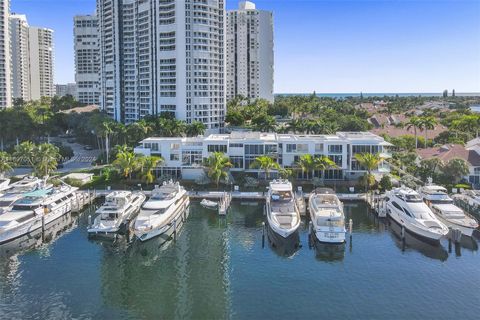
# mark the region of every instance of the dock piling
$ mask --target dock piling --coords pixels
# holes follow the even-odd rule
[[[265,222],[262,222],[262,248],[264,248],[265,244],[265,229],[266,227]]]

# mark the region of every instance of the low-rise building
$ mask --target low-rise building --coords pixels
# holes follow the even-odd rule
[[[213,152],[222,152],[229,156],[232,165],[231,172],[249,172],[258,174],[263,171],[259,169],[251,169],[250,167],[257,157],[264,155],[272,156],[283,168],[294,168],[299,158],[304,154],[321,155],[326,155],[337,164],[338,168],[326,170],[324,174],[324,180],[346,180],[357,179],[365,173],[353,156],[357,153],[380,153],[384,157],[389,157],[388,148],[391,144],[387,142],[381,137],[368,132],[339,132],[335,135],[306,135],[284,134],[252,132],[239,132],[235,131],[229,134],[214,134],[204,137],[153,137],[142,140],[139,146],[133,151],[140,154],[161,156],[164,160],[163,166],[157,168],[157,175],[166,174],[179,178],[188,179],[195,179],[201,176],[204,171],[202,166],[203,160]],[[389,166],[383,162],[375,173],[384,173],[389,172]],[[307,178],[307,173],[298,172],[298,178]],[[318,177],[323,173],[315,171],[314,176]]]
[[[462,159],[467,162],[469,169],[469,174],[463,178],[468,181],[476,187],[480,187],[480,138],[476,138],[468,142],[465,146],[458,144],[448,144],[438,147],[423,149],[419,149],[417,152],[420,160],[427,159],[437,158],[443,161],[444,163],[456,158]]]

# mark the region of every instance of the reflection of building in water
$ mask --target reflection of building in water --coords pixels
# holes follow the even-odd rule
[[[106,305],[133,311],[133,318],[163,319],[180,318],[190,318],[194,315],[200,319],[216,319],[228,317],[229,301],[229,250],[224,228],[220,228],[215,224],[209,224],[207,215],[198,215],[192,214],[179,234],[175,243],[160,246],[159,239],[155,238],[143,243],[136,243],[128,248],[127,252],[116,252],[105,247],[101,263],[102,296]],[[199,208],[193,205],[191,209],[194,213]]]

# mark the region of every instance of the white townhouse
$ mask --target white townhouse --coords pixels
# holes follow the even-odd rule
[[[184,179],[195,179],[201,176],[204,171],[202,165],[203,160],[213,152],[222,152],[229,156],[232,165],[231,172],[250,172],[259,174],[262,170],[249,168],[257,156],[270,155],[284,168],[292,168],[301,155],[307,154],[328,156],[337,164],[338,168],[325,171],[325,180],[347,180],[356,179],[365,173],[353,157],[357,153],[380,153],[384,157],[389,157],[388,148],[391,144],[387,142],[381,137],[368,132],[339,132],[335,135],[306,135],[284,134],[252,132],[233,132],[229,134],[212,134],[205,137],[152,137],[142,140],[134,152],[139,154],[160,156],[164,158],[164,164],[157,169],[157,175],[165,174]],[[384,173],[389,172],[389,167],[386,163],[378,167],[377,173]],[[316,172],[314,176],[319,176],[321,172]],[[302,178],[301,171],[298,178]]]

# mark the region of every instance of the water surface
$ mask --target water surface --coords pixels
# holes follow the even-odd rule
[[[68,229],[52,242],[37,249],[2,259],[0,263],[0,318],[159,319],[185,318],[206,319],[256,319],[260,318],[279,319],[370,319],[374,318],[405,319],[477,319],[480,312],[480,260],[477,243],[471,240],[463,242],[461,247],[449,246],[445,240],[441,246],[431,246],[407,234],[405,245],[399,239],[400,230],[396,225],[374,218],[362,203],[346,204],[347,216],[355,221],[352,241],[343,246],[326,246],[309,242],[307,227],[304,223],[299,234],[301,248],[289,247],[271,242],[261,226],[264,219],[262,205],[254,206],[235,203],[226,219],[194,203],[187,222],[176,240],[161,246],[155,240],[142,244],[127,245],[122,242],[115,244],[87,240],[85,214],[77,220],[78,225]]]

